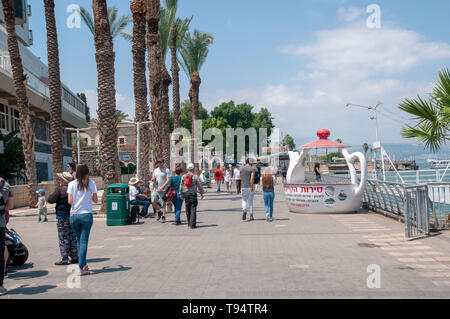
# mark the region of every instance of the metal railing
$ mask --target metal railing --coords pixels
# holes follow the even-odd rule
[[[420,185],[412,185],[374,180],[368,180],[366,188],[363,197],[363,201],[367,207],[371,209],[386,212],[405,220],[405,215],[412,214],[420,219],[422,215],[427,217],[430,227],[434,229],[442,229],[450,227],[449,221],[450,207],[450,183],[432,183]],[[424,229],[425,224],[422,219],[418,224],[420,229]],[[416,196],[422,196],[426,202],[425,206],[421,205],[424,203]],[[411,190],[415,190],[416,195],[411,195]],[[417,215],[423,213],[421,216]]]

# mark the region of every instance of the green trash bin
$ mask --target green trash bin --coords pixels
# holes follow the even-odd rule
[[[125,184],[113,184],[108,186],[106,190],[107,212],[107,226],[117,226],[126,225],[130,214],[129,195],[129,186]]]

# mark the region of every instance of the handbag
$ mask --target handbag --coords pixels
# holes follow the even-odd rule
[[[177,194],[174,187],[172,185],[172,179],[173,181],[172,177],[169,184],[169,186],[163,197],[163,200],[166,202],[172,201],[177,195]]]

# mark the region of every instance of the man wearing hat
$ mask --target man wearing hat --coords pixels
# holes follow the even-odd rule
[[[191,229],[196,228],[196,212],[198,203],[197,198],[197,192],[201,193],[201,199],[203,199],[204,190],[197,175],[193,174],[194,168],[194,164],[191,163],[187,165],[188,173],[183,176],[181,182],[181,189],[180,187],[181,199],[185,199],[185,206],[188,224]]]
[[[153,206],[156,210],[158,215],[157,220],[161,220],[162,223],[165,223],[166,219],[166,203],[164,199],[165,192],[167,191],[170,180],[171,173],[169,169],[165,167],[164,159],[161,158],[157,160],[157,168],[153,171],[152,181],[155,186],[152,195],[152,202]]]
[[[76,264],[78,263],[78,253],[76,236],[70,224],[70,214],[71,206],[68,202],[68,196],[67,192],[68,184],[74,179],[72,174],[68,172],[58,173],[57,175],[59,179],[59,185],[51,195],[47,199],[48,203],[56,204],[55,208],[56,212],[57,226],[61,259],[60,261],[55,262],[55,265],[68,265],[69,263]]]
[[[130,204],[133,205],[143,205],[143,217],[149,217],[148,213],[148,209],[152,203],[150,198],[146,195],[141,193],[141,189],[137,186],[143,182],[137,178],[134,177],[130,179],[129,184],[129,194]]]

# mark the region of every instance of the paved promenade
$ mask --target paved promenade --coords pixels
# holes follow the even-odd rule
[[[59,257],[55,216],[51,214],[49,223],[37,223],[35,214],[14,212],[9,226],[18,230],[30,251],[30,257],[27,265],[10,270],[10,277],[4,282],[10,293],[0,298],[392,298],[427,297],[450,298],[450,233],[443,233],[433,237],[411,241],[405,241],[403,224],[383,216],[362,211],[358,214],[342,215],[302,215],[288,213],[280,186],[276,196],[274,222],[266,222],[261,191],[255,197],[255,222],[242,221],[240,197],[209,189],[204,201],[199,201],[198,228],[192,231],[186,226],[184,213],[182,226],[172,226],[173,214],[168,215],[168,223],[162,224],[153,219],[145,219],[141,225],[107,227],[105,218],[96,218],[92,229],[87,261],[94,274],[81,278],[81,288],[68,288],[67,279],[70,274],[65,267],[53,266]],[[366,269],[373,264],[380,266],[380,288],[367,288],[367,278],[371,275]]]

